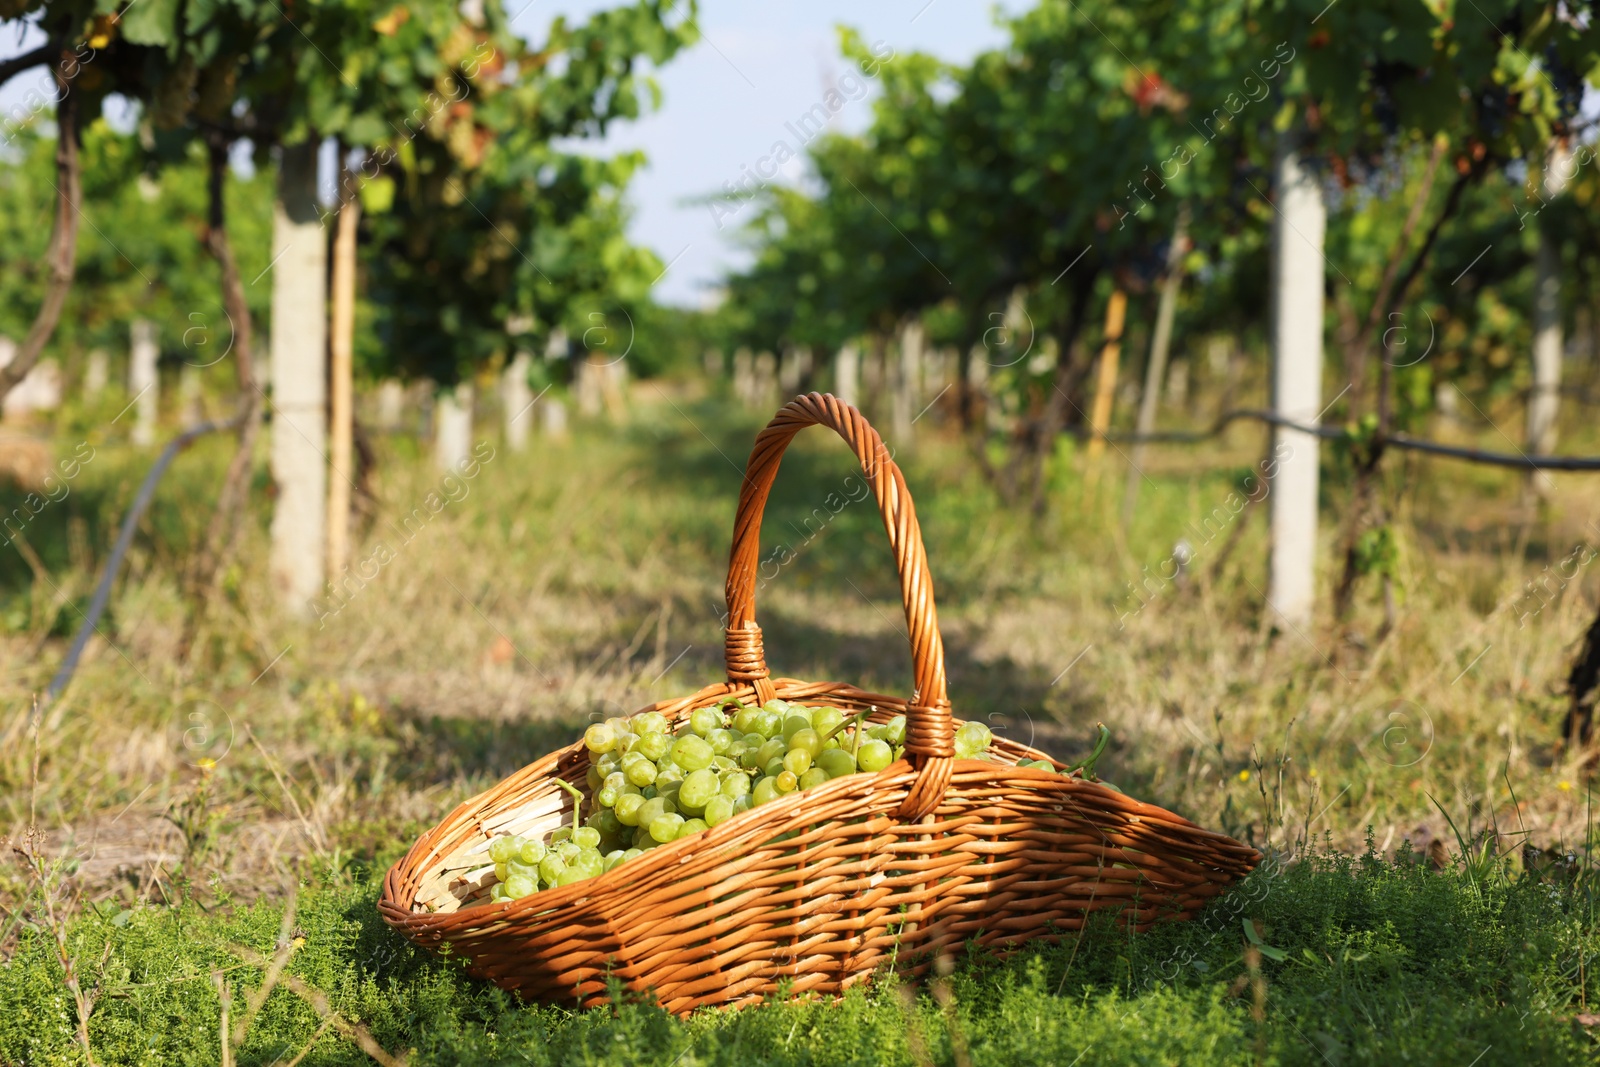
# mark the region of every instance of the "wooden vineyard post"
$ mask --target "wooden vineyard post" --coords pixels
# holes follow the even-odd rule
[[[330,461],[327,536],[328,576],[335,581],[348,565],[351,498],[353,479],[353,344],[357,229],[360,208],[353,196],[347,195],[339,210],[333,250],[330,356]]]
[[[1087,450],[1090,461],[1097,461],[1103,454],[1112,411],[1126,310],[1126,292],[1118,286],[1113,290],[1107,305],[1104,329],[1104,340],[1099,362],[1095,394],[1091,411],[1091,437]]]

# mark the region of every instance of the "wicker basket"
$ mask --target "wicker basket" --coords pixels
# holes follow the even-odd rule
[[[581,742],[547,755],[452,812],[387,873],[379,906],[386,921],[414,942],[470,959],[470,972],[531,999],[597,1004],[605,1001],[608,976],[636,992],[651,991],[670,1012],[757,1001],[780,990],[837,994],[890,961],[903,972],[921,973],[939,954],[973,942],[1001,949],[1077,931],[1093,909],[1124,909],[1124,919],[1140,930],[1162,918],[1188,918],[1260,859],[1252,848],[1080,777],[953,756],[953,729],[929,570],[910,494],[880,438],[856,409],[832,396],[812,393],[786,405],[757,438],[739,497],[727,587],[726,682],[650,706],[677,725],[693,710],[725,699],[786,700],[907,717],[906,757],[877,774],[858,773],[780,797],[692,837],[656,848],[604,875],[501,904],[488,903],[494,875],[486,850],[492,836],[548,832],[570,815],[570,802],[554,777],[582,787],[589,758]],[[836,430],[854,450],[876,495],[898,568],[915,670],[915,689],[910,700],[863,691],[849,684],[770,678],[753,609],[761,516],[783,452],[795,432],[816,423]],[[1002,739],[994,747],[1007,760],[1048,756]]]

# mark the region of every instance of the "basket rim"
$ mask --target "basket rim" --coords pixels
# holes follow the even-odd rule
[[[792,792],[737,814],[716,826],[658,846],[603,874],[500,903],[484,902],[447,911],[416,911],[417,873],[447,856],[437,839],[445,827],[475,812],[479,816],[496,809],[492,798],[513,782],[530,787],[561,776],[557,769],[588,751],[581,737],[569,745],[548,752],[456,806],[422,834],[386,873],[377,906],[391,924],[417,934],[436,926],[456,926],[468,913],[488,924],[526,913],[539,914],[579,905],[587,895],[633,886],[636,891],[705,851],[745,837],[757,826],[794,820],[803,806],[828,800],[835,794],[905,788],[918,772],[910,760],[902,756],[880,772],[858,772]],[[1070,785],[1070,793],[1089,793],[1096,802],[1138,822],[1154,816],[1253,864],[1259,861],[1261,852],[1219,831],[1208,830],[1177,813],[1081,777],[1081,771],[1069,774],[989,760],[953,759],[954,774],[982,772],[997,778]],[[813,696],[779,697],[810,706],[834,706],[824,701],[836,694],[858,702],[871,697],[881,715],[903,714],[904,699],[865,691],[847,683],[818,683],[786,678],[772,680],[779,690],[823,688],[827,691]],[[733,699],[753,687],[716,684],[686,697],[654,704],[634,713],[661,712],[674,724],[692,710]],[[1047,753],[1008,739],[996,739],[996,743],[1062,765]]]

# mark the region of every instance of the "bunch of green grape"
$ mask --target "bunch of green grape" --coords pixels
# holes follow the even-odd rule
[[[666,717],[655,711],[608,719],[589,727],[583,738],[589,755],[585,793],[558,779],[556,783],[574,795],[574,822],[551,833],[549,842],[511,835],[496,838],[488,848],[498,882],[490,891],[493,902],[518,899],[543,888],[562,886],[604,873],[650,849],[699,832],[778,797],[849,774],[881,772],[903,755],[907,721],[902,714],[884,723],[865,723],[866,713],[850,716],[838,709],[773,700],[756,708],[734,701],[695,710],[681,727],[671,732]],[[997,759],[989,750],[994,737],[988,726],[971,720],[955,730],[955,753],[961,759]],[[1023,759],[1018,765],[1055,770],[1049,761]],[[577,813],[586,805],[592,812],[580,826]]]
[[[836,708],[807,706],[774,699],[757,708],[735,703],[695,710],[677,732],[669,734],[666,719],[658,713],[644,713],[625,720],[615,718],[589,728],[584,739],[590,755],[588,783],[598,809],[587,822],[624,861],[640,852],[714,826],[754,806],[846,774],[882,771],[902,755],[905,732],[904,716],[883,724],[866,724]]]

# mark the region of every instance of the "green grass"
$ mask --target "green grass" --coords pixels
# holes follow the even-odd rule
[[[1597,1045],[1573,1019],[1599,990],[1590,963],[1600,952],[1593,922],[1597,888],[1587,881],[1546,883],[1497,868],[1476,882],[1460,870],[1434,871],[1422,864],[1326,854],[1254,875],[1196,920],[1130,937],[1106,917],[1078,938],[997,960],[976,954],[957,960],[950,976],[912,989],[882,973],[838,1002],[777,1000],[737,1012],[702,1011],[683,1022],[627,996],[615,1011],[525,1005],[403,942],[378,920],[370,882],[300,890],[289,973],[322,994],[342,1019],[361,1023],[382,1047],[417,1064],[1245,1064],[1558,1064],[1594,1062]],[[89,1028],[99,1063],[215,1064],[221,1061],[219,971],[237,1007],[262,983],[262,972],[229,949],[239,944],[268,957],[280,933],[280,903],[234,908],[224,899],[87,914],[75,922],[69,943],[103,997]],[[0,973],[0,1062],[82,1063],[52,941],[30,931]],[[322,1015],[280,983],[236,1050],[238,1064],[284,1062],[311,1045],[306,1064],[367,1063],[357,1045],[330,1029],[316,1038]],[[1267,954],[1248,961],[1242,922],[1255,921]]]

